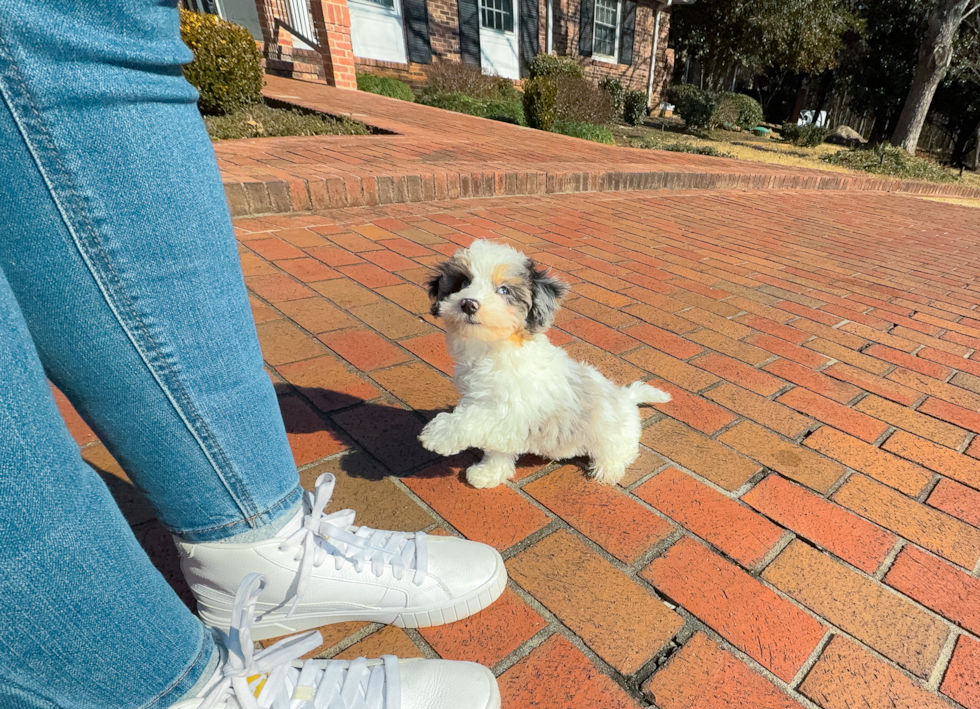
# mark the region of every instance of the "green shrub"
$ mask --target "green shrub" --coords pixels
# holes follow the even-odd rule
[[[210,114],[231,112],[241,107],[260,102],[263,79],[261,56],[249,31],[243,27],[226,21],[214,15],[202,14],[180,9],[181,38],[194,54],[194,60],[183,68],[184,76],[200,93],[198,105],[201,112]]]
[[[550,131],[558,117],[558,82],[551,77],[544,76],[530,79],[524,83],[523,106],[526,124],[533,128]]]
[[[688,128],[694,130],[705,130],[713,127],[715,115],[718,108],[718,98],[716,94],[702,90],[692,85],[682,85],[671,87],[668,91],[668,98],[675,106]]]
[[[608,123],[614,118],[612,99],[609,94],[597,88],[586,79],[580,77],[560,76],[541,76],[525,82],[523,103],[526,122],[529,126],[549,131],[556,121],[584,122],[599,125]]]
[[[215,140],[286,136],[339,135],[365,135],[369,132],[362,123],[302,109],[272,107],[261,103],[243,107],[233,113],[215,116],[204,115],[204,121],[210,137]]]
[[[669,141],[668,137],[676,134],[664,133],[652,133],[641,139],[626,139],[629,147],[687,153],[736,159],[736,155],[722,151],[711,145],[700,145],[680,140]]]
[[[913,156],[902,149],[885,144],[869,148],[865,147],[840,151],[820,158],[831,164],[876,174],[886,175],[906,179],[936,182],[954,182],[958,180],[957,176],[931,160]]]
[[[499,98],[483,99],[475,98],[461,92],[454,92],[440,93],[424,92],[419,96],[418,103],[457,112],[520,125],[524,125],[524,114],[521,99],[519,93],[515,92],[513,100],[506,100]]]
[[[578,121],[569,121],[559,120],[554,123],[552,132],[611,145],[615,144],[614,136],[605,126],[597,125],[586,122]]]
[[[675,152],[679,152],[702,155],[717,157],[734,158],[737,157],[733,154],[719,150],[713,146],[707,145],[696,145],[680,142],[661,144],[653,148],[656,149]]]
[[[689,128],[695,130],[705,130],[721,126],[728,128],[739,127],[746,130],[751,130],[760,124],[764,119],[762,107],[755,99],[743,94],[728,92],[717,92],[705,91],[693,85],[676,85],[668,89],[668,98],[675,106]]]
[[[622,113],[624,105],[624,89],[621,82],[618,79],[607,77],[599,81],[598,85],[600,89],[610,95],[612,99],[614,112],[617,116]]]
[[[533,79],[545,76],[561,76],[584,77],[584,70],[574,58],[549,54],[537,54],[528,66],[528,78]]]
[[[761,124],[764,120],[764,114],[760,103],[753,98],[744,94],[727,92],[722,95],[722,102],[730,104],[734,106],[737,114],[734,122],[740,127],[746,130],[752,130]]]
[[[427,75],[427,82],[420,94],[437,94],[460,93],[479,99],[494,99],[509,96],[513,97],[518,93],[510,80],[502,77],[483,74],[479,67],[461,62],[442,61],[433,64]]]
[[[829,129],[825,127],[818,127],[814,125],[800,126],[794,123],[786,123],[781,126],[780,130],[782,138],[793,144],[804,147],[814,147],[823,143],[829,133]]]
[[[515,92],[516,97],[514,101],[491,100],[486,103],[483,117],[490,119],[514,124],[523,126],[526,125],[522,102],[522,98],[519,92]]]
[[[635,90],[626,92],[623,102],[623,119],[628,125],[636,126],[642,123],[647,111],[648,96],[644,91]]]
[[[409,86],[403,82],[395,78],[379,76],[367,73],[357,73],[356,78],[358,90],[407,101],[413,102],[415,98],[414,94]]]

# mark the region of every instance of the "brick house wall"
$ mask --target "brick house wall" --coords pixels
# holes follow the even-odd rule
[[[629,65],[618,64],[593,58],[578,56],[581,0],[555,0],[553,5],[555,32],[553,47],[557,54],[577,57],[587,76],[597,82],[604,78],[616,78],[628,89],[646,92],[648,87],[655,20],[656,6],[641,4],[637,7],[633,62]],[[673,70],[672,51],[668,60],[667,46],[670,26],[670,10],[665,9],[661,14],[657,64],[655,75],[657,80],[652,92],[651,105],[658,106]],[[539,39],[543,48],[546,30],[542,28]],[[559,8],[561,8],[561,21],[559,21]]]
[[[351,57],[354,71],[398,78],[416,89],[425,84],[428,72],[435,63],[444,61],[461,62],[459,22],[458,0],[426,0],[432,64],[385,62],[353,56],[350,49],[349,23],[346,36],[335,37],[337,25],[330,25],[331,45],[318,52],[295,47],[293,37],[275,18],[289,18],[288,0],[256,0],[263,37],[262,48],[267,71],[276,75],[347,86],[352,82],[349,76]],[[607,77],[618,78],[625,88],[647,92],[656,8],[662,6],[655,0],[639,0],[636,10],[632,63],[628,65],[579,56],[578,49],[581,5],[595,0],[553,0],[553,53],[575,57],[585,69],[586,76],[596,82]],[[657,80],[649,103],[658,106],[672,73],[672,52],[667,48],[670,22],[670,8],[664,8],[661,17],[656,74]],[[310,0],[314,17],[318,16],[317,8],[322,8],[322,18],[341,10],[348,17],[345,0]],[[538,49],[543,52],[547,46],[547,0],[538,0]],[[321,18],[316,28],[319,34],[325,27]],[[337,70],[345,72],[338,83]]]

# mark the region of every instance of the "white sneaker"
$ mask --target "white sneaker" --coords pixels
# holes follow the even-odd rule
[[[323,639],[317,631],[285,639],[266,649],[255,652],[250,631],[264,579],[260,574],[249,574],[242,582],[235,600],[231,633],[218,638],[228,654],[199,697],[180,701],[170,709],[358,709],[500,709],[500,696],[495,678],[489,670],[475,663],[440,660],[401,660],[389,655],[377,660],[358,659],[351,662],[336,660],[296,661],[299,657],[319,646]]]
[[[227,630],[231,624],[236,590],[243,577],[252,572],[264,574],[268,581],[258,601],[252,637],[257,640],[286,635],[332,623],[351,621],[377,622],[404,627],[424,627],[452,622],[481,611],[499,597],[508,577],[500,553],[486,545],[451,537],[377,530],[352,526],[355,513],[348,509],[324,515],[336,480],[330,473],[318,477],[315,494],[308,493],[305,507],[271,539],[248,543],[187,543],[175,538],[181,557],[181,569],[198,603],[200,617],[207,625]]]

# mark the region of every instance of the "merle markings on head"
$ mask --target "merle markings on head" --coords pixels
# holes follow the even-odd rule
[[[547,274],[546,270],[538,268],[533,261],[509,246],[484,240],[479,240],[439,265],[428,286],[432,314],[443,318],[449,330],[457,334],[483,340],[506,339],[514,335],[535,334],[547,330],[553,322],[561,300],[568,290],[567,284]]]

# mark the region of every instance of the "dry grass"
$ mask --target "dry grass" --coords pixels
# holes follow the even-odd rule
[[[980,198],[939,197],[931,196],[916,196],[920,199],[957,205],[976,208],[980,208]]]
[[[677,117],[667,118],[648,117],[643,125],[635,127],[619,125],[612,128],[617,144],[626,147],[638,147],[657,149],[658,145],[683,143],[698,147],[709,147],[742,160],[830,172],[866,176],[868,173],[829,163],[821,158],[845,149],[840,146],[825,143],[812,148],[796,146],[773,139],[756,136],[751,133],[714,130],[701,137],[685,133],[683,121]],[[964,172],[959,184],[980,188],[980,174]],[[959,171],[948,170],[953,175]]]

